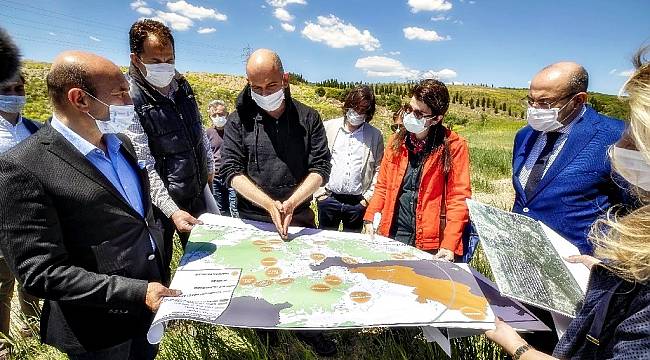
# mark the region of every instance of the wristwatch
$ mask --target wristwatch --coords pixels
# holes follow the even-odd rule
[[[528,344],[524,344],[518,348],[517,349],[514,353],[512,357],[513,360],[519,360],[522,355],[529,350],[533,348]]]

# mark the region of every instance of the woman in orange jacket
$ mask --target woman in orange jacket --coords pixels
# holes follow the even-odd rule
[[[461,237],[468,220],[468,209],[464,199],[471,197],[469,166],[469,153],[466,141],[441,124],[449,105],[449,92],[442,82],[435,80],[423,80],[413,88],[410,103],[404,108],[403,127],[390,138],[380,169],[374,194],[364,216],[364,233],[373,232],[372,223],[375,213],[381,213],[381,221],[376,232],[433,254],[437,258],[452,261],[463,254]]]

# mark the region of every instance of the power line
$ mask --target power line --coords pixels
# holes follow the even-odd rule
[[[109,29],[108,31],[118,32],[122,34],[126,33],[123,28],[101,22],[101,21],[89,20],[76,17],[72,15],[48,9],[22,3],[11,0],[0,0],[0,3],[10,3],[15,5],[8,8],[34,14],[48,18],[64,20],[67,22],[74,22],[82,24],[86,26],[96,27],[99,26]],[[221,51],[229,50],[227,51],[239,52],[241,49],[226,47],[214,47],[202,42],[198,42],[189,40],[186,40],[182,43],[193,45],[201,49],[210,48]],[[33,22],[32,20],[22,19],[23,20]],[[75,29],[69,29],[74,31]]]

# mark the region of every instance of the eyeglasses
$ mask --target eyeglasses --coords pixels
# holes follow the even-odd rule
[[[410,105],[405,105],[404,107],[404,111],[405,115],[408,114],[413,114],[414,117],[419,120],[429,120],[433,119],[437,116],[436,115],[430,114],[425,114],[418,110],[414,110]]]
[[[572,97],[576,95],[575,93],[571,93],[571,94],[566,95],[563,97],[554,101],[548,102],[550,101],[536,101],[529,96],[527,96],[521,99],[521,101],[524,106],[535,107],[539,109],[546,109],[544,110],[550,109],[556,104],[561,101],[567,98]]]

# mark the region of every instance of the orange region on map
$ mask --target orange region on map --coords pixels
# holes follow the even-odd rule
[[[485,320],[487,316],[488,301],[483,297],[472,294],[469,286],[460,283],[456,283],[449,280],[437,279],[432,278],[418,274],[411,268],[403,266],[382,266],[378,267],[362,267],[349,269],[354,273],[361,273],[371,280],[383,280],[392,283],[411,287],[415,288],[414,293],[418,296],[417,301],[423,303],[429,300],[444,304],[451,310],[459,310],[467,317],[474,320]]]

